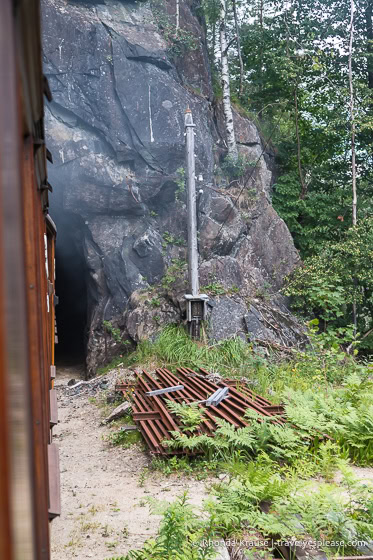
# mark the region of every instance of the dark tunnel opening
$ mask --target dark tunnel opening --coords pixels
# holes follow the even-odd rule
[[[56,293],[58,297],[58,303],[56,307],[57,332],[58,340],[56,347],[56,366],[62,366],[85,365],[86,351],[87,301],[87,268],[84,256],[83,243],[83,233],[84,223],[81,217],[71,212],[59,210],[56,220],[57,230],[56,255]]]

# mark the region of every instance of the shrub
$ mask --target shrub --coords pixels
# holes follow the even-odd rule
[[[224,174],[229,178],[233,178],[239,179],[244,175],[248,168],[253,166],[256,164],[249,160],[246,155],[242,154],[238,154],[238,158],[235,158],[230,155],[225,156],[224,160],[221,164],[221,168]]]
[[[340,242],[325,244],[317,255],[305,259],[304,265],[296,270],[288,280],[284,293],[292,298],[292,308],[309,318],[315,316],[323,320],[324,330],[328,327],[338,335],[340,328],[348,329],[352,321],[352,304],[356,303],[358,310],[358,329],[363,337],[373,326],[372,318],[373,314],[373,270],[371,264],[373,260],[373,218],[364,218],[357,226],[349,228],[344,234]],[[364,347],[371,351],[373,347],[368,344],[372,342],[367,335],[364,339]]]

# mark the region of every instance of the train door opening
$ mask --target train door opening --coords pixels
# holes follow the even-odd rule
[[[83,229],[84,225],[82,218],[71,212],[59,210],[56,220],[57,230],[56,255],[56,293],[58,300],[56,308],[57,341],[55,353],[57,367],[80,366],[85,365],[86,351],[87,301],[87,268],[84,255],[83,244]]]

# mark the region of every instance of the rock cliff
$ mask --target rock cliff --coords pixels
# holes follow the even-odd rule
[[[123,335],[133,342],[152,335],[166,322],[181,321],[184,311],[186,240],[186,209],[183,185],[184,151],[184,111],[190,106],[196,126],[197,175],[201,178],[198,206],[201,283],[211,296],[209,337],[219,339],[234,335],[289,344],[298,341],[300,327],[289,313],[279,292],[284,277],[297,266],[299,259],[288,230],[270,203],[274,154],[265,149],[256,127],[236,111],[234,117],[240,151],[250,164],[240,181],[224,174],[225,139],[219,103],[214,100],[203,24],[196,0],[180,0],[180,33],[175,37],[175,0],[158,3],[106,0],[95,1],[43,0],[44,64],[54,99],[46,109],[47,144],[55,159],[49,173],[54,192],[52,212],[56,220],[74,215],[74,225],[79,221],[79,235],[86,266],[85,271],[88,293],[87,366],[91,374],[105,360],[103,319],[122,329]],[[117,351],[115,340],[111,340],[109,352]],[[246,187],[240,195],[242,181],[246,181]]]

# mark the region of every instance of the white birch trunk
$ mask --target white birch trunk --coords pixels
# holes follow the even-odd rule
[[[243,87],[244,69],[242,56],[241,49],[240,32],[238,18],[236,0],[233,0],[233,11],[234,15],[235,27],[237,38],[237,52],[239,60],[240,68],[240,80],[239,93],[241,97],[243,93]]]
[[[351,0],[350,5],[351,6],[350,35],[349,48],[348,65],[350,100],[351,137],[351,154],[352,176],[352,191],[353,195],[352,212],[352,222],[355,227],[357,223],[357,198],[356,175],[356,148],[355,144],[356,128],[355,118],[354,99],[353,77],[352,70],[353,38],[354,40],[354,13],[355,9],[354,0]]]
[[[223,95],[223,107],[227,139],[228,155],[232,157],[235,161],[238,158],[238,153],[233,123],[233,119],[230,92],[230,84],[228,60],[228,48],[226,34],[226,0],[220,0],[220,39],[221,61],[221,76]]]
[[[180,26],[180,0],[176,0],[176,29],[178,30]]]
[[[350,102],[351,137],[351,155],[352,177],[352,192],[353,196],[352,209],[352,222],[353,226],[357,226],[357,197],[356,174],[356,148],[355,144],[356,128],[355,118],[354,99],[353,77],[352,70],[353,38],[354,40],[354,17],[355,7],[354,0],[350,0],[350,12],[351,16],[350,23],[349,51],[348,60],[348,72],[349,80]],[[357,330],[357,306],[356,299],[353,303],[353,317],[354,333],[356,336]],[[355,277],[354,281],[355,287],[358,285]]]

